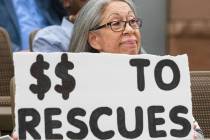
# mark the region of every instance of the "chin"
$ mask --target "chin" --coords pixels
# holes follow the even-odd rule
[[[139,52],[137,48],[132,48],[134,49],[130,49],[126,51],[126,54],[132,55],[136,55],[140,53]]]
[[[135,51],[136,52],[130,52],[129,55],[137,55],[139,53]]]
[[[125,46],[121,47],[121,53],[125,54],[134,55],[139,54],[139,50],[137,46],[135,45],[131,45],[129,46]]]
[[[138,54],[138,51],[134,50],[131,50],[122,52],[120,53],[124,54],[134,55]]]

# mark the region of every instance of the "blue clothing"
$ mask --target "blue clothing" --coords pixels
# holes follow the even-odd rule
[[[38,32],[35,37],[32,45],[33,51],[38,52],[67,52],[68,50],[71,38],[71,36],[73,29],[73,24],[65,18],[63,18],[61,26],[55,25],[47,27],[44,28],[39,31]]]
[[[28,48],[28,35],[30,31],[37,29],[31,27],[35,25],[35,24],[41,28],[45,25],[49,25],[60,24],[61,22],[62,17],[66,15],[65,11],[62,7],[62,5],[59,0],[36,0],[30,1],[32,0],[27,1],[21,0],[0,0],[0,26],[1,26],[7,30],[9,34],[12,41],[13,47],[13,51],[19,51],[23,49],[22,47],[23,45],[24,49]],[[21,42],[22,39],[25,42]],[[23,33],[25,35],[20,35]],[[25,37],[21,38],[23,36],[27,36]],[[20,17],[19,19],[19,15],[21,15]],[[40,14],[41,16],[40,18],[39,16]],[[41,22],[41,24],[39,23],[37,22]],[[33,11],[32,13],[30,12]],[[37,17],[38,14],[38,18]]]
[[[9,33],[10,37],[10,38],[12,41],[12,46],[13,51],[20,51],[21,49],[21,41],[20,34],[19,25],[17,21],[17,17],[14,10],[13,4],[11,0],[0,0],[0,26],[4,28]]]
[[[42,28],[48,25],[47,23],[47,19],[45,19],[41,12],[38,10],[40,10],[35,2],[35,0],[13,0],[13,3],[15,8],[16,14],[17,14],[19,23],[21,36],[22,48],[24,50],[29,48],[28,45],[29,35],[32,31],[37,29]]]

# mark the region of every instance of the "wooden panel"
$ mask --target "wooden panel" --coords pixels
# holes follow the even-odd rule
[[[169,8],[170,14],[169,16],[171,20],[175,19],[199,19],[201,18],[206,19],[210,18],[210,0],[170,0],[170,10]]]
[[[185,38],[187,37],[181,38],[177,38],[171,37],[169,41],[169,44],[168,53],[172,55],[184,54],[184,53],[188,54],[189,60],[190,70],[210,70],[210,39],[204,38]]]

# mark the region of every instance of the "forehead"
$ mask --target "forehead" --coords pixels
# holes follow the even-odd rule
[[[104,12],[102,16],[104,18],[102,19],[107,19],[118,16],[123,17],[128,17],[130,15],[134,15],[134,12],[133,11],[127,3],[120,1],[113,1],[109,3]]]

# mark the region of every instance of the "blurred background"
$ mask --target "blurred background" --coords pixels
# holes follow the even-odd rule
[[[142,42],[143,47],[147,53],[151,54],[162,55],[168,55],[166,54],[175,55],[187,53],[189,58],[189,62],[190,70],[210,70],[210,0],[134,0],[137,6],[138,13],[143,20],[142,34],[143,44]]]

